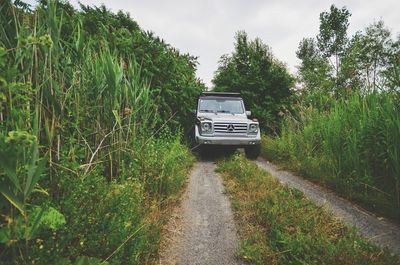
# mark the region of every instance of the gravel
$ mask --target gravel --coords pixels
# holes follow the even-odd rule
[[[389,251],[396,254],[400,254],[400,225],[391,222],[381,217],[379,217],[362,209],[354,204],[338,196],[329,190],[315,184],[286,171],[280,170],[274,165],[264,159],[259,158],[256,162],[259,167],[269,172],[278,179],[282,183],[294,188],[301,190],[305,195],[319,205],[322,205],[332,212],[334,216],[357,229],[360,234],[376,245],[382,247],[387,247]]]
[[[174,210],[166,228],[167,232],[164,237],[160,257],[160,264],[194,264],[211,264],[226,265],[243,264],[235,255],[238,245],[238,240],[229,200],[225,194],[222,179],[215,171],[216,165],[211,161],[199,161],[195,165],[190,176],[187,188],[181,200],[180,206]],[[360,234],[378,246],[386,248],[394,254],[400,254],[400,225],[366,211],[354,204],[338,196],[331,191],[286,171],[281,170],[265,159],[259,158],[256,162],[259,167],[270,172],[274,176],[283,184],[299,189],[309,198],[332,212],[335,217],[356,228]]]
[[[171,234],[165,241],[159,264],[214,264],[223,265],[228,264],[232,265],[241,263],[235,256],[238,242],[233,215],[230,206],[229,200],[225,194],[221,177],[215,173],[216,166],[214,162],[208,161],[200,161],[195,165],[189,180],[187,189],[183,197],[181,206],[172,216],[167,228]]]

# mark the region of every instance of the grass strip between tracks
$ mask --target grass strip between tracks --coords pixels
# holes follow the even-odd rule
[[[241,241],[238,255],[253,264],[400,264],[400,257],[391,255],[388,251],[380,249],[367,242],[367,240],[357,235],[355,229],[349,227],[335,218],[323,207],[318,206],[311,201],[304,197],[303,193],[296,189],[286,187],[281,184],[267,172],[259,169],[255,163],[247,160],[240,154],[236,154],[230,158],[218,162],[217,171],[223,175],[227,193],[229,194],[236,220]]]

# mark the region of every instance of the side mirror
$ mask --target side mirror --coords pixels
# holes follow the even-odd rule
[[[251,111],[246,111],[246,116],[249,117],[251,116]]]
[[[196,109],[192,109],[190,112],[195,115],[196,115]]]

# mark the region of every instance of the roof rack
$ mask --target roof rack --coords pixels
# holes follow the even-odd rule
[[[239,97],[241,96],[240,93],[232,92],[201,92],[200,96],[213,96],[230,97]]]

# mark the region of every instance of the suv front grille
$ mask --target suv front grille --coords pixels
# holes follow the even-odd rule
[[[242,134],[246,134],[247,132],[247,127],[248,127],[247,123],[225,123],[218,122],[214,123],[214,132],[217,133],[225,133]]]

